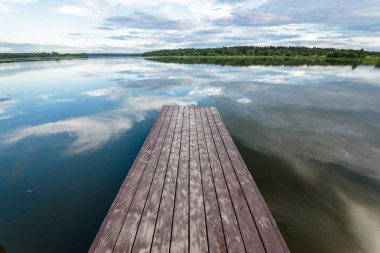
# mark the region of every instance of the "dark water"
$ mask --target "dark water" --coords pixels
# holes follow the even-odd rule
[[[288,66],[256,66],[242,67],[162,63],[133,58],[135,59],[96,59],[72,61],[0,64],[0,244],[9,252],[86,252],[160,109],[163,104],[184,104],[213,105],[217,107],[263,194],[292,252],[380,252],[380,70],[370,66]]]

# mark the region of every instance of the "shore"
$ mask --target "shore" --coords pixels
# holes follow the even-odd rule
[[[38,53],[36,54],[0,54],[0,63],[4,63],[23,62],[44,61],[58,61],[63,60],[82,59],[87,59],[89,56],[86,54],[56,54],[58,53],[50,54],[43,53],[39,54]]]
[[[372,65],[376,67],[380,67],[380,56],[366,56],[363,58],[332,58],[324,56],[258,56],[236,55],[206,56],[149,56],[133,55],[133,57],[141,57],[148,60],[170,63],[193,64],[207,64],[248,66],[249,65],[328,65],[348,65],[352,66],[365,65]],[[54,61],[79,59],[115,57],[116,56],[84,54],[62,54],[54,55],[52,54],[41,56],[36,55],[26,56],[13,55],[7,54],[7,58],[3,56],[6,54],[0,54],[0,63],[26,62],[41,61]],[[132,57],[128,54],[123,55],[119,55],[116,57]]]

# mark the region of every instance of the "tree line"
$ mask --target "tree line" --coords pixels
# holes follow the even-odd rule
[[[359,50],[349,49],[321,48],[315,47],[300,47],[266,46],[262,47],[252,46],[233,46],[231,47],[207,48],[190,48],[168,49],[151,51],[143,53],[143,57],[172,56],[280,56],[284,57],[307,56],[335,58],[363,58],[367,55],[376,56],[380,56],[380,52],[368,52],[362,49]]]
[[[52,51],[54,52],[50,52],[30,53],[0,53],[0,58],[48,58],[71,57],[80,57],[85,58],[89,56],[85,53],[74,53],[76,54],[60,53],[56,52]]]

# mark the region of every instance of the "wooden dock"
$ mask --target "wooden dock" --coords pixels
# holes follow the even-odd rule
[[[212,107],[176,106],[164,106],[135,161],[107,215],[89,251],[90,252],[254,252],[281,253],[289,251],[265,202],[226,128],[216,108]]]

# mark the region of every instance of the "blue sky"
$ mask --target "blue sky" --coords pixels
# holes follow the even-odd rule
[[[0,0],[0,52],[32,52],[56,50],[62,52],[141,52],[154,49],[186,47],[209,47],[239,45],[260,45],[309,46],[367,49],[380,51],[380,0],[374,0],[259,0],[255,1],[233,0],[218,0],[214,1],[194,0],[177,1],[173,0],[66,0],[62,1],[30,0]]]

